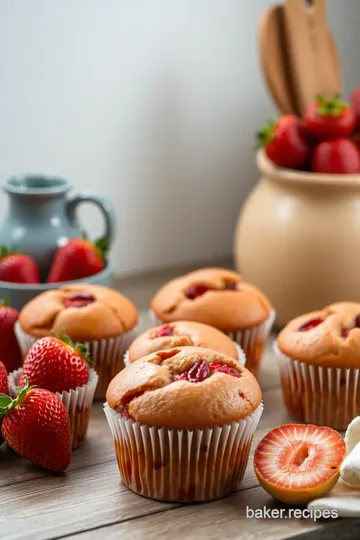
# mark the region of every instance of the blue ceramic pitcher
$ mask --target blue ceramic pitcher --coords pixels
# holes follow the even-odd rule
[[[4,190],[10,197],[8,214],[5,220],[0,224],[0,245],[5,245],[16,251],[28,254],[34,258],[39,267],[42,279],[46,278],[52,262],[57,247],[64,245],[71,238],[81,237],[83,233],[77,221],[76,212],[78,205],[84,202],[90,202],[98,206],[104,215],[105,223],[105,235],[110,246],[114,238],[115,230],[115,213],[111,203],[108,199],[98,194],[87,192],[68,198],[67,193],[72,187],[68,181],[62,178],[37,175],[25,175],[11,178],[5,182]]]

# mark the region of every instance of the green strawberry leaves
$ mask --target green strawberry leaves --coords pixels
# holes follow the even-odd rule
[[[101,237],[95,241],[94,245],[97,250],[102,258],[104,260],[109,250],[109,246],[108,239],[105,237]]]
[[[266,146],[273,138],[277,120],[270,120],[256,135],[256,149],[261,148]]]
[[[21,405],[30,391],[37,387],[33,386],[29,386],[28,379],[25,375],[25,383],[23,387],[18,386],[16,389],[18,393],[17,397],[13,399],[9,396],[5,394],[0,394],[0,419],[8,413],[8,412],[16,407]]]
[[[327,98],[322,94],[318,94],[316,97],[316,101],[318,105],[317,111],[316,111],[318,115],[323,116],[340,116],[344,110],[348,108],[349,104],[341,99],[340,93],[335,93],[332,98]]]

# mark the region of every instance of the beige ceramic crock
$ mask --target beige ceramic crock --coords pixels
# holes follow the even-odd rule
[[[276,310],[278,326],[282,326],[297,315],[321,308],[335,301],[360,301],[360,174],[346,175],[317,174],[278,168],[269,161],[262,150],[257,153],[257,164],[262,174],[261,179],[249,196],[238,219],[235,240],[235,255],[237,268],[244,278],[261,288],[270,298]]]

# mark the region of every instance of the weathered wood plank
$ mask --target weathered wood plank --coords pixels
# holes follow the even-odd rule
[[[281,540],[302,533],[321,529],[324,525],[309,519],[252,519],[246,518],[246,506],[252,509],[262,508],[263,506],[280,509],[285,507],[268,496],[259,486],[248,490],[238,492],[224,499],[201,505],[191,505],[178,507],[167,511],[139,518],[135,520],[122,522],[103,528],[74,535],[67,537],[67,540],[97,540],[101,535],[108,540],[128,539],[135,540],[176,539],[197,540],[202,537],[211,540],[239,540],[243,539],[262,540]]]
[[[81,462],[80,453],[78,459],[75,455],[76,462],[68,472],[60,476],[49,475],[33,478],[28,476],[27,481],[19,481],[0,488],[0,538],[15,539],[46,539],[109,524],[122,520],[134,519],[139,516],[168,509],[168,505],[142,498],[130,492],[120,481],[110,435],[103,439],[98,436],[97,457],[101,462],[94,463],[94,452],[89,450],[88,461]],[[248,466],[241,488],[246,489],[259,485],[252,466],[253,452],[258,442],[268,432],[267,420],[265,415],[257,432],[256,432]],[[277,414],[280,390],[276,389],[265,393],[264,398],[269,416],[269,422],[273,422],[273,415]],[[101,447],[104,455],[100,455]]]

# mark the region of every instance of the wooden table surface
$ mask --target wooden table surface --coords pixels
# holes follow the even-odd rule
[[[245,508],[281,508],[286,506],[276,502],[259,485],[252,466],[253,452],[260,439],[272,428],[289,420],[283,407],[277,363],[269,342],[263,364],[260,379],[265,409],[255,436],[247,470],[239,491],[223,499],[207,503],[191,505],[163,503],[143,498],[128,490],[121,482],[116,463],[111,434],[100,403],[94,404],[87,440],[84,446],[75,451],[69,469],[63,475],[53,475],[33,466],[13,453],[4,444],[0,451],[0,540],[39,540],[64,538],[80,540],[146,539],[239,539],[252,538],[281,539],[300,535],[305,538],[360,538],[359,522],[355,520],[343,520],[316,522],[309,519],[250,519],[245,517]],[[154,290],[164,281],[164,276],[159,275],[139,282],[136,278],[120,283],[121,290],[136,301],[138,306],[144,309]],[[144,310],[141,323],[144,328],[150,323]]]

